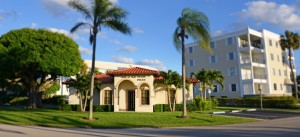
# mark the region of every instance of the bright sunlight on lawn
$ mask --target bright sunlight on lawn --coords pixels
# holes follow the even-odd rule
[[[180,118],[182,112],[162,112],[148,113],[126,112],[95,112],[94,115],[96,119],[95,121],[91,121],[85,120],[89,113],[85,112],[84,113],[78,112],[67,112],[55,110],[46,109],[34,110],[9,109],[7,110],[0,110],[0,123],[6,124],[21,125],[34,125],[39,126],[62,127],[73,127],[96,128],[120,128],[143,127],[168,127],[191,126],[207,126],[229,124],[248,122],[256,121],[254,119],[238,118],[223,116],[212,116],[209,114],[205,114],[197,112],[189,112],[189,118],[185,119]]]

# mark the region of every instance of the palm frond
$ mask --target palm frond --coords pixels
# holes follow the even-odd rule
[[[177,27],[174,32],[173,35],[173,42],[175,47],[178,52],[181,52],[182,48],[180,37],[179,35],[180,31],[180,27]]]
[[[108,21],[104,22],[104,23],[103,25],[112,29],[116,31],[118,31],[125,34],[129,34],[129,35],[131,34],[131,30],[127,23],[125,23],[119,20],[112,20]]]
[[[79,29],[81,27],[86,26],[90,26],[90,27],[92,26],[88,23],[83,22],[80,22],[76,23],[74,27],[71,28],[70,32],[73,33]]]
[[[81,4],[79,0],[70,0],[68,3],[68,5],[72,8],[76,10],[85,16],[86,19],[89,19],[93,21],[92,16],[90,12],[87,7],[85,7],[82,3]]]

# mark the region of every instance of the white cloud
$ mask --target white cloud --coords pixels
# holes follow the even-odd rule
[[[80,37],[74,33],[70,33],[69,31],[62,29],[52,28],[48,28],[48,30],[51,30],[49,31],[60,33],[65,35],[73,39],[74,40],[80,40],[84,41],[85,39]]]
[[[213,32],[212,31],[212,36],[219,36],[225,34],[227,32],[224,30],[217,30]]]
[[[142,60],[136,63],[137,64],[141,65],[145,65],[153,67],[159,70],[165,71],[166,69],[167,71],[167,68],[162,61],[161,61],[157,59],[152,60],[144,59],[146,60]]]
[[[79,46],[79,50],[81,53],[91,55],[92,54],[92,50],[85,48],[81,46]]]
[[[133,33],[139,34],[143,34],[144,32],[144,30],[140,28],[134,28],[132,29]]]
[[[300,30],[300,15],[296,5],[276,4],[278,3],[273,2],[261,1],[255,1],[247,3],[246,4],[246,8],[236,14],[239,16],[245,19],[250,19],[254,21],[256,25],[269,24],[280,27],[284,29],[291,29]]]
[[[37,28],[37,24],[34,22],[32,23],[30,28],[34,28],[33,29]]]
[[[69,0],[39,0],[41,4],[45,7],[46,10],[56,16],[62,16],[66,14],[66,10],[67,11],[71,8],[69,8],[67,3],[68,3]]]
[[[108,0],[114,4],[118,3],[119,0]]]
[[[129,58],[121,56],[114,56],[112,57],[115,62],[124,63],[130,64],[134,64],[134,62],[133,58]]]
[[[115,45],[122,45],[122,43],[118,40],[110,40],[109,42]]]
[[[123,47],[117,50],[117,51],[128,52],[133,52],[137,50],[137,48],[133,46],[129,45],[127,45]]]

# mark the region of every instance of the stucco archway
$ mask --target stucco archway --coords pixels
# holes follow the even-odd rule
[[[119,110],[122,111],[135,111],[135,104],[136,92],[137,86],[130,80],[122,80],[118,85],[119,104]]]

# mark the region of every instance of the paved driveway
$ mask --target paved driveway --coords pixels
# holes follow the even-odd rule
[[[269,120],[276,119],[287,118],[292,117],[296,117],[300,116],[300,113],[285,112],[275,111],[265,110],[261,111],[263,110],[259,110],[257,111],[247,111],[234,113],[230,113],[220,114],[221,115],[233,116],[240,117],[255,118],[260,119],[271,119]],[[300,137],[300,135],[298,136]]]
[[[300,137],[300,117],[291,117],[293,118],[288,118],[269,120],[263,120],[256,122],[240,124],[229,125],[208,127],[194,127],[172,128],[146,128],[124,129],[90,129],[74,128],[70,129],[54,128],[43,127],[29,126],[16,126],[0,124],[0,137],[92,137],[125,136],[140,136],[144,137],[163,136],[175,136],[198,137],[284,137],[282,136],[291,137]]]

